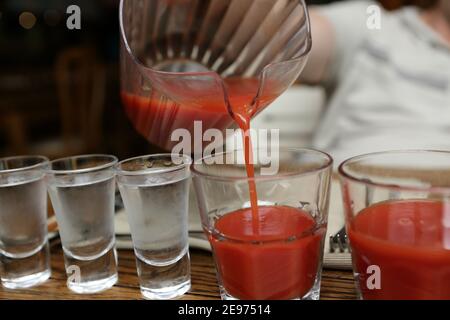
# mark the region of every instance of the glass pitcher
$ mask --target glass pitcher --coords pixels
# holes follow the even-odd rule
[[[242,114],[252,118],[277,98],[297,79],[305,64],[311,47],[311,34],[308,14],[304,0],[121,0],[120,7],[121,41],[121,95],[128,116],[137,130],[151,143],[163,149],[170,150],[179,141],[172,141],[172,133],[177,129],[185,129],[194,136],[194,121],[201,121],[201,132],[213,128],[221,130],[232,127]]]

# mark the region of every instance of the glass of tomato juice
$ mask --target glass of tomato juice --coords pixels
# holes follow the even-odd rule
[[[346,219],[346,226],[351,248],[354,273],[359,294],[362,299],[402,300],[437,299],[450,299],[450,153],[442,151],[391,151],[359,156],[348,160],[339,167]]]
[[[254,149],[251,157],[245,157],[241,151],[235,151],[214,155],[195,162],[192,166],[193,178],[204,230],[210,242],[213,251],[222,299],[262,300],[271,299],[304,299],[315,300],[319,298],[324,239],[327,223],[330,181],[332,174],[332,159],[326,154],[318,151],[306,149],[279,149],[268,152],[262,149]]]

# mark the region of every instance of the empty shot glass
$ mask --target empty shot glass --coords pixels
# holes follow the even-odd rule
[[[51,273],[49,260],[50,256],[47,235],[47,194],[43,170],[48,164],[48,159],[40,156],[26,156],[22,157],[0,158],[0,274],[2,285],[7,288],[13,289],[30,287],[42,283],[50,277]]]
[[[171,299],[182,295],[190,289],[190,264],[188,238],[188,210],[190,178],[190,168],[191,160],[188,156],[168,155],[144,156],[123,161],[116,166],[117,180],[129,221],[134,248],[141,291],[142,295],[148,299]]]
[[[66,271],[68,278],[67,284],[68,288],[77,293],[93,293],[105,290],[113,286],[117,281],[117,255],[115,247],[114,218],[115,180],[113,167],[117,162],[117,157],[106,155],[86,155],[55,160],[50,163],[50,167],[47,171],[47,180],[49,193],[56,215],[64,253]]]

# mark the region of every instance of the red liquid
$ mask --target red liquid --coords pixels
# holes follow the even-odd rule
[[[216,92],[206,92],[192,100],[192,93],[186,93],[190,98],[186,100],[184,104],[177,103],[162,96],[157,91],[151,91],[148,97],[139,96],[122,91],[121,96],[128,116],[139,133],[145,137],[149,142],[166,150],[171,150],[179,141],[171,142],[171,136],[174,130],[182,128],[188,130],[194,139],[194,121],[201,121],[203,131],[212,128],[218,129],[222,131],[233,126],[235,120],[243,117],[248,120],[269,104],[279,95],[275,92],[265,92],[255,103],[253,100],[258,92],[259,80],[251,78],[247,79],[231,78],[223,81],[227,90],[230,106],[226,105],[223,95]],[[179,88],[176,95],[183,96]],[[229,109],[233,110],[233,118],[230,114]],[[273,90],[279,90],[275,85]],[[240,121],[235,121],[240,125]]]
[[[187,129],[194,138],[194,121],[202,121],[202,129],[216,128],[222,130],[232,126],[233,120],[224,105],[217,104],[217,101],[205,102],[204,107],[200,108],[188,105],[181,105],[169,100],[161,98],[158,94],[154,94],[149,97],[142,97],[122,92],[122,99],[124,103],[126,112],[138,132],[150,142],[166,150],[172,149],[179,141],[171,142],[171,136],[172,132],[181,128]]]
[[[222,279],[222,283],[229,294],[236,298],[243,299],[290,299],[302,297],[312,288],[317,274],[321,251],[320,247],[325,230],[321,228],[312,232],[315,226],[315,222],[308,213],[291,207],[269,207],[258,207],[259,228],[258,233],[254,233],[253,222],[254,217],[251,209],[244,209],[225,215],[216,222],[215,227],[216,231],[225,236],[227,240],[217,239],[214,235],[210,235],[210,240],[215,254],[217,266]]]
[[[382,203],[363,210],[354,220],[349,231],[349,236],[352,246],[353,260],[356,268],[360,274],[360,283],[363,299],[450,299],[450,206],[437,201],[417,201],[401,201]],[[369,290],[367,286],[367,268],[371,265],[378,265],[381,270],[381,290]]]

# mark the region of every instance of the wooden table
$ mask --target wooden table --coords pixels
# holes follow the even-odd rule
[[[75,294],[66,288],[66,276],[64,267],[63,254],[59,240],[55,240],[51,242],[51,254],[52,278],[40,286],[26,289],[16,290],[10,290],[0,287],[0,299],[35,299],[44,300],[51,299],[64,300],[87,299],[112,299],[116,300],[129,299],[142,299],[139,289],[134,253],[130,250],[121,250],[118,252],[119,258],[119,282],[111,289],[95,295],[81,295]],[[212,257],[210,253],[198,250],[191,250],[192,280],[192,288],[189,293],[181,298],[185,300],[201,300],[220,299]],[[325,300],[336,299],[341,299],[348,300],[356,298],[353,279],[351,272],[330,270],[323,270],[322,281],[321,298]]]

